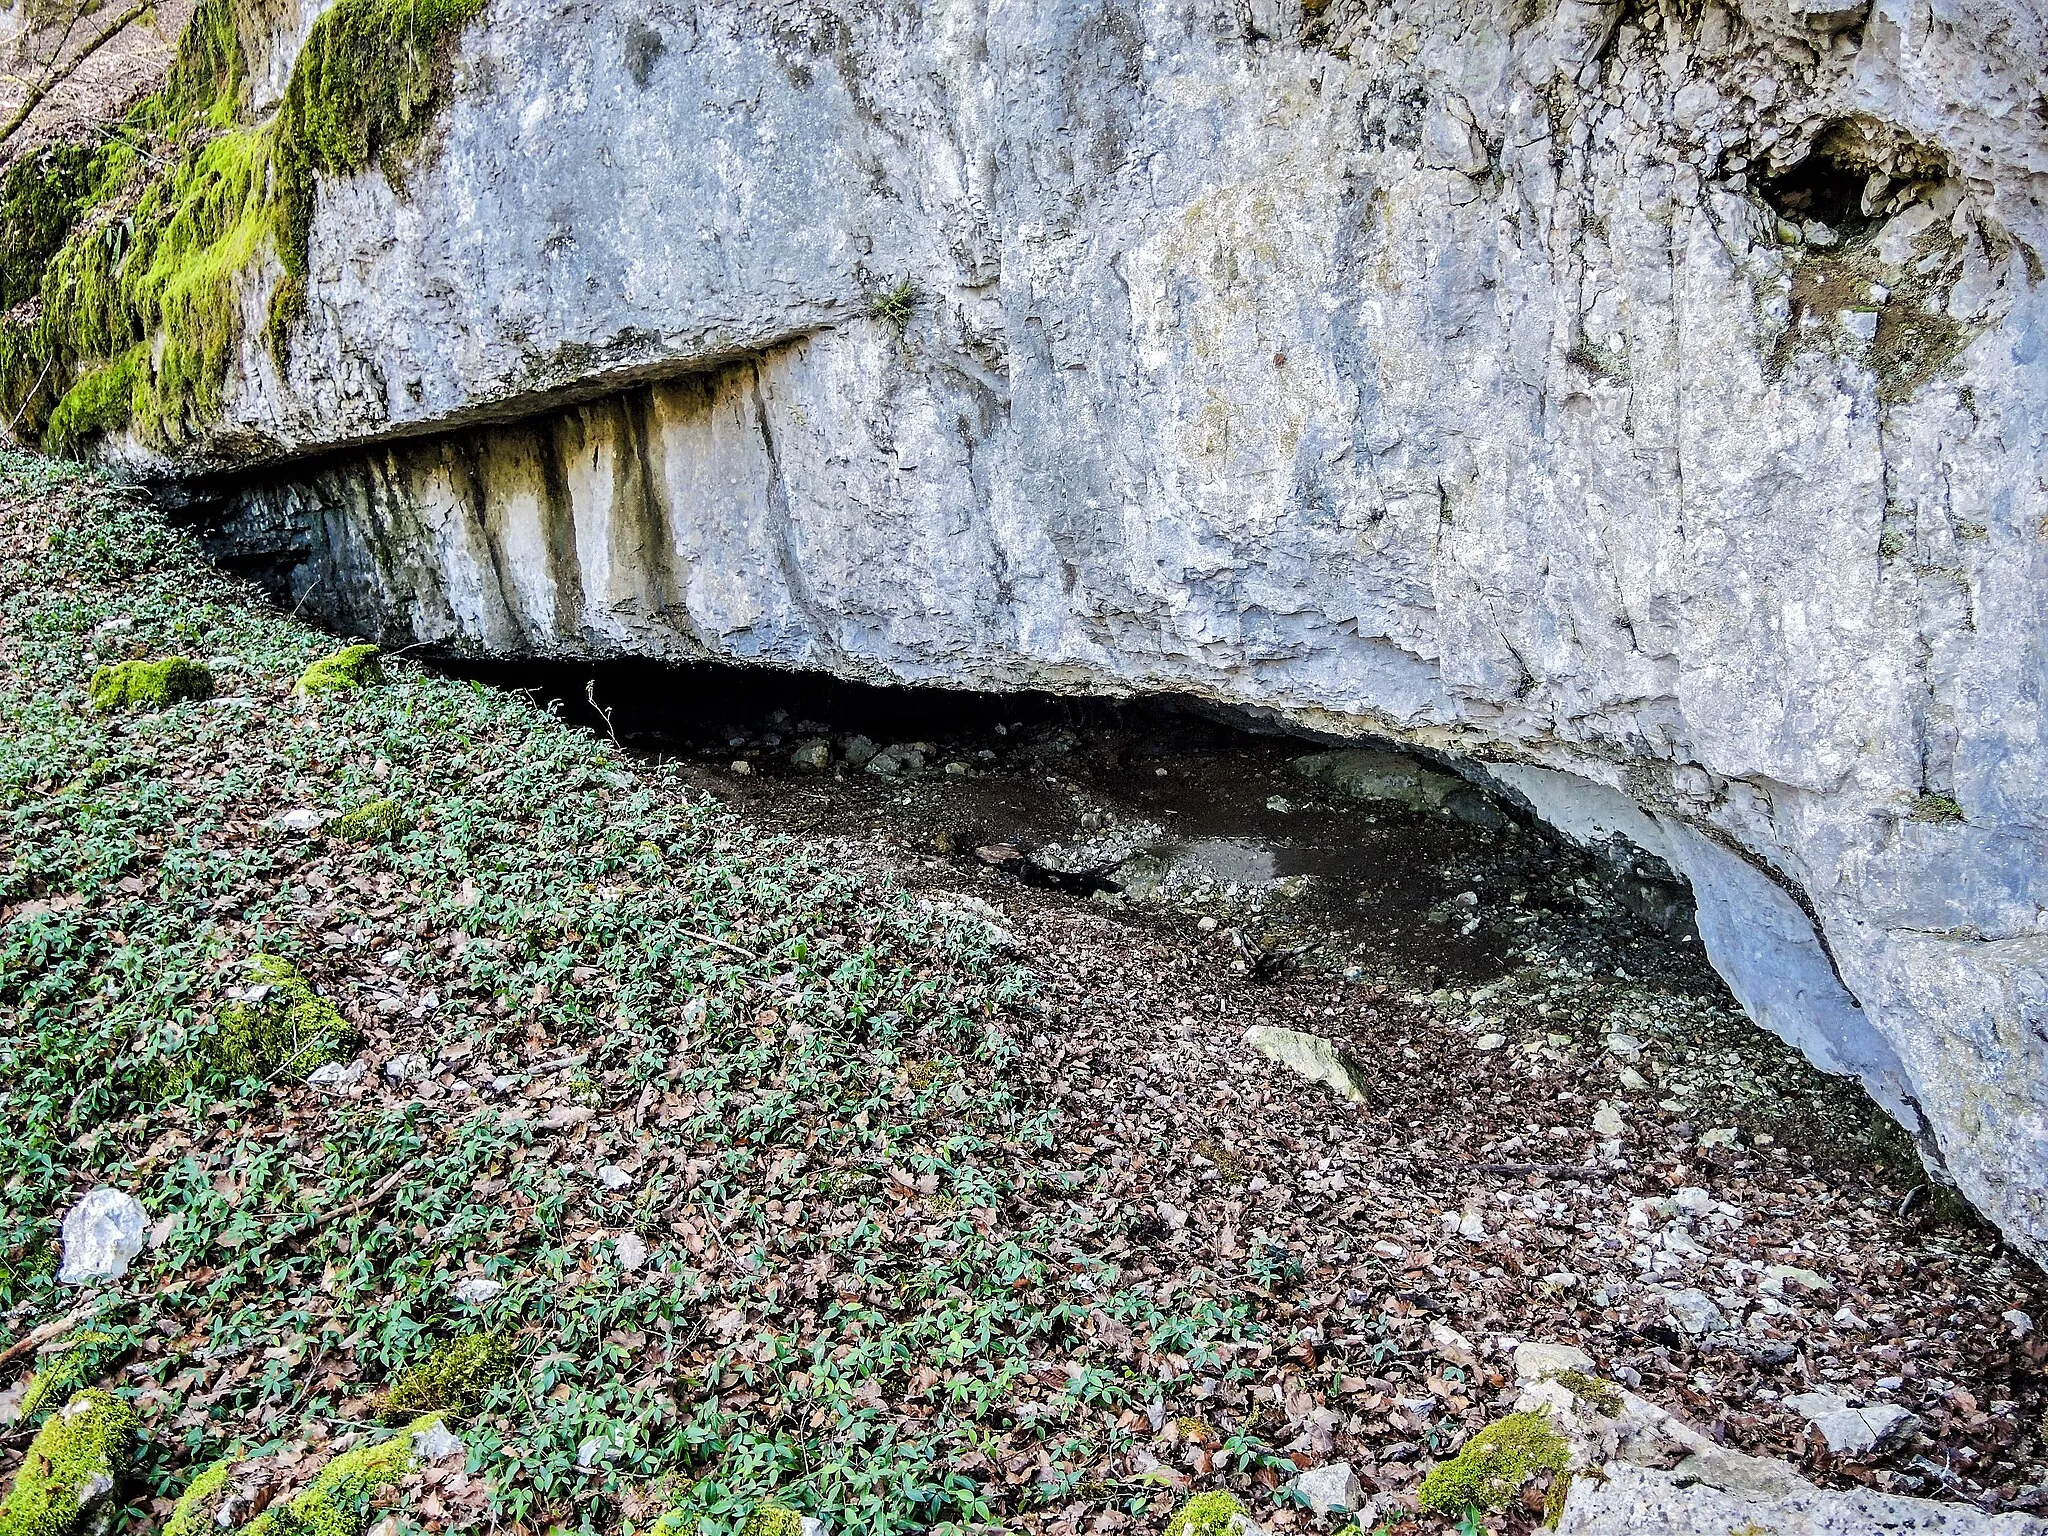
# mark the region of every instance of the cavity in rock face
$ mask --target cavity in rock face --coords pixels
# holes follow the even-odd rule
[[[1258,5],[1219,32],[1132,8],[1110,29],[1065,6],[829,8],[840,43],[814,56],[750,4],[701,4],[685,26],[602,0],[571,17],[491,7],[452,40],[430,146],[403,179],[324,174],[275,346],[246,335],[186,437],[110,432],[101,451],[196,489],[207,470],[260,471],[222,490],[216,540],[332,623],[391,642],[506,654],[716,656],[916,682],[1201,695],[1344,736],[1394,738],[1494,776],[1539,768],[1619,797],[1656,833],[1627,853],[1649,906],[1681,879],[1698,902],[1701,942],[1757,1017],[1876,1093],[1965,1192],[2035,1255],[2048,1250],[2047,932],[2038,900],[2048,796],[2041,728],[2048,305],[2034,177],[2048,129],[2030,112],[2039,28],[2008,0],[1975,0],[1941,21],[1901,0],[1771,0],[1655,10]]]

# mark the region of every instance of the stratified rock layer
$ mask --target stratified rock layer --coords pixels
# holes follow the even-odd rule
[[[2048,1250],[2048,929],[2042,903],[2048,560],[2048,150],[2042,13],[2022,0],[1704,3],[1308,7],[1276,1],[584,4],[492,7],[461,46],[453,106],[399,194],[378,174],[321,189],[306,313],[283,366],[252,336],[226,418],[173,472],[256,462],[282,467],[233,491],[223,544],[284,560],[308,608],[379,639],[503,652],[722,656],[857,675],[1013,687],[1177,690],[1438,749],[1595,836],[1646,836],[1701,897],[1700,934],[1746,1004],[1924,1130],[1965,1192],[2037,1255]]]

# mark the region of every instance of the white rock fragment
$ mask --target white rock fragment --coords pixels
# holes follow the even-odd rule
[[[294,808],[273,818],[270,824],[283,831],[297,835],[306,835],[323,827],[329,818],[325,813],[308,808]]]
[[[633,1175],[616,1165],[606,1164],[597,1169],[597,1178],[606,1190],[616,1192],[629,1188],[634,1182]]]
[[[1612,1139],[1622,1136],[1626,1130],[1626,1121],[1614,1105],[1603,1103],[1595,1112],[1591,1122],[1594,1133],[1604,1139]]]
[[[430,1064],[425,1056],[417,1053],[406,1053],[388,1060],[383,1066],[383,1076],[395,1083],[418,1081],[425,1079],[431,1070]]]
[[[1519,1344],[1514,1348],[1513,1361],[1516,1380],[1523,1383],[1537,1381],[1566,1371],[1593,1374],[1595,1362],[1589,1354],[1576,1346],[1554,1342],[1532,1341]]]
[[[413,1454],[421,1460],[429,1462],[441,1461],[466,1452],[464,1441],[448,1429],[443,1421],[437,1419],[426,1431],[413,1435]]]
[[[1500,1049],[1507,1044],[1506,1036],[1496,1032],[1490,1032],[1480,1036],[1474,1043],[1474,1050],[1481,1052],[1492,1052]]]
[[[2022,1310],[2015,1308],[2001,1314],[2001,1320],[2006,1323],[2016,1340],[2023,1340],[2034,1331],[2034,1323],[2029,1314]]]
[[[1367,1103],[1369,1096],[1363,1074],[1340,1046],[1325,1038],[1293,1030],[1256,1025],[1245,1032],[1244,1042],[1260,1054],[1313,1082],[1323,1084],[1353,1103]]]
[[[62,1262],[57,1278],[61,1285],[82,1285],[123,1279],[133,1259],[145,1249],[150,1225],[148,1213],[136,1198],[116,1189],[102,1185],[88,1192],[67,1213],[62,1222]]]
[[[1666,1307],[1672,1319],[1683,1331],[1696,1337],[1726,1330],[1729,1326],[1727,1319],[1714,1301],[1704,1293],[1694,1288],[1686,1288],[1667,1294],[1665,1298]]]
[[[367,1066],[363,1060],[358,1059],[347,1063],[330,1062],[317,1067],[307,1078],[308,1085],[328,1091],[341,1091],[361,1081],[366,1074]]]
[[[1335,1512],[1353,1512],[1363,1507],[1364,1489],[1349,1462],[1337,1462],[1300,1472],[1287,1486],[1300,1495],[1317,1516],[1327,1516]]]
[[[1861,1404],[1832,1392],[1814,1391],[1787,1397],[1784,1405],[1808,1420],[1823,1437],[1831,1453],[1854,1457],[1868,1455],[1917,1428],[1920,1421],[1910,1412],[1894,1404]]]
[[[485,1277],[471,1276],[461,1280],[453,1287],[452,1294],[456,1301],[469,1305],[478,1306],[488,1303],[502,1293],[505,1288],[502,1283]]]

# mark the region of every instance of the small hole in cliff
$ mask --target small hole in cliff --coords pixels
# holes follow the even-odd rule
[[[1816,222],[1848,237],[1872,227],[1885,216],[1897,191],[1944,179],[1948,168],[1942,154],[1877,120],[1859,116],[1837,120],[1819,134],[1804,158],[1777,175],[1763,179],[1758,186],[1766,202],[1782,217],[1796,223]]]
[[[1818,222],[1838,232],[1849,233],[1872,221],[1862,211],[1863,192],[1871,173],[1829,152],[1817,149],[1785,173],[1762,183],[1763,196],[1780,216],[1795,223]]]

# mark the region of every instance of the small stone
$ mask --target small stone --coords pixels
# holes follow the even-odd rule
[[[1606,1036],[1605,1045],[1607,1052],[1625,1062],[1634,1062],[1640,1059],[1644,1046],[1641,1040],[1626,1034],[1617,1033]]]
[[[62,1263],[57,1277],[60,1284],[75,1286],[123,1279],[133,1259],[144,1250],[150,1225],[147,1211],[134,1197],[105,1185],[91,1190],[68,1211],[62,1222]]]
[[[730,765],[730,773],[736,777],[750,777],[753,772],[752,764],[746,759],[736,759]]]
[[[383,1073],[386,1078],[396,1083],[424,1080],[429,1075],[430,1065],[425,1056],[415,1053],[406,1053],[388,1060],[383,1067]]]
[[[1275,795],[1269,798],[1266,803],[1266,807],[1269,811],[1281,814],[1290,814],[1294,808],[1293,803],[1284,796]],[[1349,1468],[1343,1464],[1335,1464],[1344,1468],[1345,1472],[1349,1474]],[[1313,1473],[1306,1473],[1303,1477],[1316,1475]],[[1332,1469],[1318,1469],[1319,1471]]]
[[[1665,1299],[1667,1309],[1674,1322],[1685,1332],[1696,1337],[1727,1330],[1729,1323],[1713,1300],[1697,1289],[1688,1288],[1668,1294]]]
[[[1609,1140],[1620,1137],[1626,1131],[1626,1124],[1621,1114],[1612,1104],[1602,1104],[1592,1116],[1592,1128],[1596,1135]]]
[[[957,779],[964,779],[970,777],[972,773],[972,767],[964,761],[955,760],[947,763],[944,770],[946,777]]]
[[[621,1234],[616,1240],[615,1251],[620,1266],[630,1272],[639,1270],[647,1260],[648,1253],[645,1243],[637,1234],[629,1232]]]
[[[481,1276],[471,1276],[459,1281],[453,1288],[454,1299],[466,1305],[481,1306],[496,1298],[505,1288],[502,1283]]]
[[[2029,1336],[2034,1329],[2034,1323],[2029,1314],[2024,1311],[2015,1308],[2001,1314],[2001,1318],[2011,1330],[2015,1339],[2022,1340]]]
[[[633,1176],[625,1170],[614,1165],[606,1164],[597,1169],[597,1180],[609,1191],[617,1192],[630,1187],[634,1181]]]
[[[1880,317],[1876,310],[1850,309],[1841,311],[1837,315],[1838,324],[1847,335],[1860,344],[1867,346],[1875,339]]]
[[[1715,1203],[1711,1194],[1703,1188],[1689,1186],[1680,1188],[1672,1198],[1679,1211],[1692,1215],[1705,1215],[1711,1211]]]
[[[1245,1031],[1244,1042],[1262,1055],[1313,1082],[1322,1083],[1353,1103],[1367,1103],[1369,1096],[1363,1074],[1343,1050],[1332,1041],[1302,1032],[1265,1026],[1255,1026]]]
[[[444,1421],[437,1419],[426,1430],[413,1437],[413,1454],[421,1460],[431,1462],[444,1460],[467,1452],[463,1440],[447,1428]]]
[[[1455,1361],[1470,1361],[1476,1358],[1471,1343],[1463,1334],[1440,1321],[1434,1321],[1430,1324],[1429,1333],[1432,1345],[1439,1355]]]
[[[329,1091],[341,1091],[361,1081],[366,1074],[367,1067],[365,1062],[359,1059],[347,1063],[331,1062],[316,1068],[306,1079],[310,1086]]]
[[[1650,1090],[1651,1083],[1633,1067],[1625,1064],[1619,1068],[1617,1076],[1622,1086],[1632,1092],[1640,1092]]]
[[[1739,1138],[1738,1129],[1733,1127],[1719,1127],[1706,1130],[1698,1139],[1698,1145],[1702,1148],[1727,1147],[1735,1145]]]
[[[288,833],[296,835],[307,835],[320,829],[329,820],[325,813],[308,808],[296,808],[285,812],[272,819],[270,825]]]
[[[1287,1486],[1303,1498],[1318,1517],[1337,1512],[1352,1512],[1363,1508],[1365,1492],[1352,1467],[1348,1462],[1338,1462],[1300,1472]]]
[[[1833,1392],[1814,1391],[1787,1397],[1784,1405],[1808,1420],[1822,1435],[1830,1451],[1838,1455],[1863,1456],[1875,1451],[1920,1427],[1918,1417],[1894,1404],[1860,1405]]]
[[[1375,1240],[1372,1246],[1372,1251],[1379,1256],[1393,1262],[1404,1260],[1407,1256],[1408,1250],[1403,1245],[1387,1240]]]
[[[805,742],[798,746],[792,755],[791,762],[798,768],[821,770],[829,767],[831,763],[831,750],[828,742],[818,739]]]
[[[1490,1032],[1480,1036],[1473,1046],[1475,1050],[1481,1052],[1492,1052],[1500,1049],[1508,1043],[1504,1034]]]
[[[848,737],[842,745],[841,754],[847,766],[857,770],[865,768],[881,752],[879,746],[869,738],[859,734]]]
[[[1594,1372],[1595,1362],[1587,1352],[1572,1345],[1553,1342],[1532,1341],[1516,1345],[1512,1359],[1517,1382],[1533,1382],[1565,1372],[1577,1372],[1590,1375]]]

